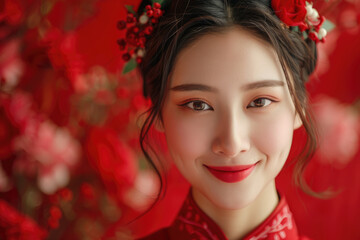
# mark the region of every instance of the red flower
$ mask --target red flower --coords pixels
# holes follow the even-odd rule
[[[41,41],[40,45],[41,45],[46,49],[48,57],[54,69],[61,73],[64,72],[66,76],[74,85],[79,77],[83,72],[84,62],[81,55],[77,52],[77,47],[78,35],[74,32],[69,32],[65,33],[63,30],[55,28],[50,28],[45,34]]]
[[[309,34],[309,38],[315,42],[317,42],[315,43],[319,42],[319,40],[317,34],[314,32],[310,32]]]
[[[13,33],[15,33],[24,18],[24,12],[19,2],[15,0],[4,0],[6,1],[1,1],[0,6],[0,39],[4,39],[9,36]]]
[[[45,239],[47,235],[46,231],[38,226],[33,220],[25,216],[20,213],[14,208],[4,201],[0,200],[0,239],[32,239],[36,240]]]
[[[280,20],[288,26],[299,26],[303,27],[305,25],[304,20],[305,22],[305,17],[307,12],[305,6],[306,6],[305,1],[306,0],[294,0],[292,1],[288,0],[284,1],[278,0],[272,0],[271,4],[274,11]]]
[[[53,206],[51,207],[49,213],[50,211],[50,216],[56,219],[60,219],[62,217],[62,213],[60,209],[58,208],[60,207],[55,206]]]
[[[72,200],[73,198],[73,192],[68,188],[64,188],[60,190],[59,193],[60,196],[63,201],[68,202]]]
[[[90,162],[99,173],[109,193],[121,202],[124,194],[129,188],[133,186],[137,172],[137,160],[133,152],[118,135],[115,130],[105,127],[101,128],[93,128],[91,131],[85,144],[85,149]]]
[[[62,216],[62,213],[58,206],[52,206],[49,211],[50,217],[49,215],[48,221],[47,221],[50,228],[55,229],[59,227],[59,220]]]
[[[82,197],[88,201],[90,201],[95,200],[97,195],[96,195],[94,187],[91,184],[87,183],[83,183],[81,186],[80,193]]]

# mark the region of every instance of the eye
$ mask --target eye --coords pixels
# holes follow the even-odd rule
[[[246,107],[249,108],[261,108],[269,105],[273,102],[276,102],[272,100],[267,98],[259,98],[254,100]]]
[[[182,106],[187,107],[195,111],[200,111],[213,110],[213,108],[211,106],[204,102],[199,100],[194,100],[196,101],[190,101],[186,103],[181,105]]]

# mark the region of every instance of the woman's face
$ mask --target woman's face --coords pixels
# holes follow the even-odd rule
[[[274,179],[282,168],[287,158],[291,146],[294,129],[301,126],[301,122],[297,116],[292,102],[281,66],[273,49],[270,45],[258,39],[246,31],[238,28],[233,28],[222,33],[212,34],[203,36],[181,52],[178,56],[170,82],[169,88],[162,112],[162,123],[160,127],[165,133],[169,150],[174,162],[180,171],[193,187],[193,191],[210,201],[217,206],[228,209],[238,209],[244,207],[253,201],[270,187],[274,187]]]

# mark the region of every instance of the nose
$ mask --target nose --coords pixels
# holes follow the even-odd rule
[[[234,113],[224,114],[219,121],[215,130],[215,136],[212,142],[212,150],[215,154],[223,156],[228,158],[232,158],[239,154],[239,153],[248,151],[250,147],[249,128],[246,120],[235,112]]]

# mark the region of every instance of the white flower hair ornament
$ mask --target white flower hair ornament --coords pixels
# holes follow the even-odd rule
[[[329,21],[325,19],[325,17],[319,14],[317,10],[313,8],[313,4],[311,1],[299,0],[272,0],[271,4],[275,14],[282,21],[285,26],[293,31],[300,32],[303,34],[303,38],[306,39],[308,38],[312,40],[316,43],[321,42],[325,42],[326,38],[327,32],[334,28],[334,24]]]
[[[152,32],[155,26],[159,21],[164,12],[161,8],[162,0],[152,0],[152,5],[147,5],[143,13],[139,15],[135,11],[132,6],[126,5],[127,15],[126,20],[119,20],[116,27],[120,30],[126,30],[125,37],[118,40],[117,42],[121,51],[125,51],[122,56],[123,59],[126,63],[123,70],[123,74],[131,71],[136,68],[137,65],[141,63],[145,54],[145,45],[147,38]],[[321,42],[325,42],[325,38],[327,34],[334,26],[330,21],[326,20],[324,16],[320,15],[317,10],[313,8],[313,4],[311,1],[299,0],[271,0],[271,6],[275,14],[281,21],[283,26],[289,30],[302,33],[303,40],[308,38],[316,43]]]

